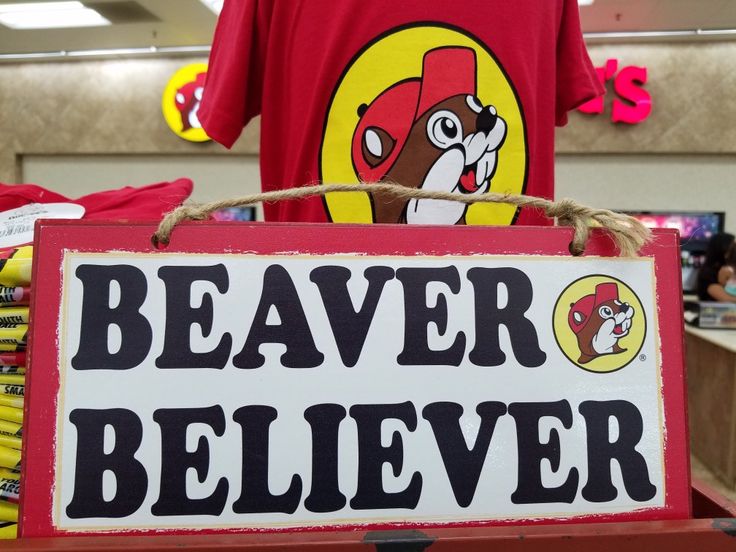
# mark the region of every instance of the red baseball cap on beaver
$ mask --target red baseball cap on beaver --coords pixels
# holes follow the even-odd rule
[[[612,282],[598,284],[595,289],[595,293],[590,295],[585,296],[572,305],[568,317],[568,323],[573,332],[577,334],[585,328],[594,310],[601,305],[606,302],[619,299],[617,284]],[[584,317],[578,322],[573,315],[577,312]]]
[[[359,112],[361,118],[354,133],[352,147],[352,158],[358,175],[363,181],[374,182],[381,180],[388,172],[402,151],[414,123],[430,109],[445,100],[458,95],[476,95],[476,76],[477,68],[475,51],[465,47],[444,47],[428,51],[423,58],[422,78],[414,78],[399,82],[382,93],[368,107],[362,106]],[[372,129],[379,129],[388,135],[393,143],[381,145],[391,149],[387,156],[381,155],[381,160],[376,166],[367,161],[362,153],[366,132]]]

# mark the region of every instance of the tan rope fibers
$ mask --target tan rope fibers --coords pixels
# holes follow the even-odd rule
[[[360,192],[389,194],[400,200],[417,199],[430,199],[452,201],[468,204],[477,203],[501,203],[540,209],[550,218],[556,218],[559,225],[573,227],[574,235],[570,248],[573,255],[580,255],[584,252],[591,226],[597,225],[609,230],[622,256],[635,256],[639,250],[651,237],[650,231],[634,218],[608,210],[591,208],[577,203],[570,199],[555,201],[523,195],[491,193],[472,195],[467,195],[411,188],[391,183],[355,184],[322,184],[261,193],[199,205],[187,204],[179,207],[166,215],[151,239],[155,247],[168,244],[173,230],[179,223],[188,220],[203,220],[219,209],[251,205],[263,202],[269,203],[323,195],[335,192]]]

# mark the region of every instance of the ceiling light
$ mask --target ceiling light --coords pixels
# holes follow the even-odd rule
[[[708,36],[719,36],[736,35],[736,29],[697,29],[696,33],[699,35]]]
[[[100,49],[92,50],[80,50],[24,53],[9,54],[0,52],[0,62],[16,62],[84,58],[115,58],[183,55],[207,55],[211,48],[207,45],[158,47],[154,46],[137,48]]]
[[[13,29],[39,29],[105,26],[112,23],[94,10],[87,8],[79,1],[65,1],[63,2],[46,2],[30,3],[0,4],[0,24]]]
[[[593,4],[594,2],[594,0],[578,0],[578,4],[581,6],[588,6]]]
[[[624,31],[602,32],[590,32],[582,34],[585,39],[637,39],[668,38],[695,37],[699,35],[704,35],[708,33],[695,29],[697,30],[661,31]],[[720,30],[709,33],[715,36],[728,34],[728,30]]]
[[[224,2],[224,0],[201,0],[201,2],[209,8],[213,12],[218,15],[221,13]]]

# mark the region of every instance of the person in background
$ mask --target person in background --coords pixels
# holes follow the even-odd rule
[[[719,284],[723,285],[726,293],[732,297],[736,302],[736,241],[733,241],[726,254],[725,260],[726,264],[720,269],[718,278],[719,280]]]
[[[697,288],[699,300],[704,301],[736,302],[736,296],[726,292],[725,285],[729,278],[728,272],[727,253],[732,259],[735,240],[735,236],[728,233],[720,233],[714,235],[709,241],[704,264],[699,271]]]

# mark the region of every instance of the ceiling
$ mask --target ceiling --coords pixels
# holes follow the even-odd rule
[[[216,15],[198,0],[82,0],[85,5],[95,8],[113,22],[112,26],[69,29],[30,30],[12,30],[0,25],[0,54],[7,53],[47,52],[98,49],[138,48],[178,46],[200,46],[210,44],[216,21]],[[9,4],[27,0],[0,0],[0,4]]]
[[[198,0],[84,0],[85,4],[102,12],[115,24],[106,27],[54,30],[11,30],[0,25],[0,54],[129,48],[204,46],[210,44],[216,20],[215,15]],[[736,0],[595,0],[592,6],[581,6],[581,17],[584,33],[632,31],[662,31],[708,29],[736,29]],[[13,3],[21,0],[0,0],[0,4]]]
[[[699,29],[709,30],[736,29],[736,2],[732,0],[595,0],[593,5],[580,7],[582,28],[585,33],[644,31],[693,31]]]

